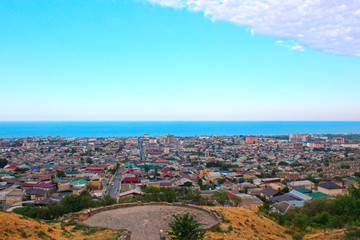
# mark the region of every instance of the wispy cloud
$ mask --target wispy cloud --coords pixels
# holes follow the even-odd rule
[[[281,46],[285,47],[294,51],[302,52],[305,51],[304,47],[297,42],[293,40],[289,41],[278,40],[276,43]]]
[[[186,8],[192,11],[199,11],[203,13],[214,20],[220,20],[229,21],[239,25],[251,27],[251,34],[257,34],[270,35],[281,38],[292,39],[297,43],[291,46],[291,50],[303,51],[305,46],[322,51],[330,53],[360,57],[360,0],[147,0],[151,3],[169,7],[180,8]]]

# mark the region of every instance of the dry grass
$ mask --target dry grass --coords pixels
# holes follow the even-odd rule
[[[292,239],[291,235],[284,232],[288,229],[281,226],[273,221],[262,216],[257,215],[256,213],[250,210],[246,209],[230,207],[225,208],[223,207],[208,207],[218,210],[222,215],[224,219],[223,223],[219,226],[222,232],[214,231],[209,230],[206,234],[204,239],[227,239],[231,240],[236,239],[254,239],[259,240]]]
[[[72,225],[67,226],[64,224],[52,222],[50,223],[46,223],[28,218],[22,216],[14,213],[10,213],[0,212],[0,238],[3,239],[70,239],[74,240],[87,239],[89,240],[94,239],[116,239],[121,234],[119,231],[99,229],[93,228],[83,228]]]

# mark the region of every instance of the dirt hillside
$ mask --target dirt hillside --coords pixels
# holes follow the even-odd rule
[[[0,239],[69,239],[75,240],[86,239],[90,240],[93,239],[115,239],[122,234],[118,231],[109,230],[93,228],[82,227],[78,225],[66,225],[68,224],[57,222],[59,223],[52,222],[46,223],[28,218],[22,216],[17,214],[11,213],[0,212]]]
[[[257,239],[255,240],[264,239],[262,240],[292,239],[291,235],[284,232],[288,229],[281,226],[275,222],[271,220],[264,217],[258,215],[254,212],[250,210],[246,209],[231,207],[224,208],[222,207],[209,207],[217,210],[221,213],[224,218],[224,222],[220,226],[220,230],[207,231],[205,239],[226,239],[230,240],[239,239]]]

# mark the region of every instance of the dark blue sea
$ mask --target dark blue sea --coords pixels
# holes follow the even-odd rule
[[[214,135],[277,135],[288,134],[292,132],[297,133],[360,133],[360,121],[335,122],[303,121],[230,121],[226,122],[222,121],[185,121],[149,121],[143,122],[136,121],[132,122],[0,122],[0,138],[6,138],[48,136],[57,137],[55,136],[70,137],[105,137],[128,136],[140,136],[144,134],[149,134],[152,136],[160,136],[170,133],[177,136]]]

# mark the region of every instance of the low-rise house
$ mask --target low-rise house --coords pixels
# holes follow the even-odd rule
[[[285,188],[287,186],[285,185],[280,182],[273,182],[275,183],[271,183],[267,185],[272,188],[277,190],[281,190]]]
[[[21,202],[22,201],[24,196],[24,192],[22,190],[18,189],[13,189],[13,190],[6,194],[5,197],[5,204],[13,204],[19,202]]]
[[[310,193],[309,196],[315,199],[323,197],[330,197],[330,196],[324,193],[320,192],[315,192],[317,193]]]
[[[259,207],[263,205],[263,203],[260,199],[255,196],[246,194],[235,194],[234,196],[240,197],[242,201],[239,206],[240,208],[244,208],[252,210],[257,211]]]
[[[42,183],[24,183],[22,187],[24,190],[29,189],[42,189],[48,191],[55,191],[56,189],[56,184]]]
[[[17,168],[19,167],[13,164],[8,164],[4,167],[4,171],[7,172],[11,172],[15,171],[16,167]]]
[[[303,180],[301,181],[294,181],[287,183],[288,187],[291,189],[303,188],[310,189],[310,190],[314,188],[315,186],[316,185],[312,182],[308,180]]]
[[[140,191],[135,189],[131,189],[133,190],[130,190],[120,193],[119,196],[121,198],[128,196],[134,197],[140,195],[145,195]]]
[[[245,183],[238,184],[234,190],[241,191],[246,191],[246,190],[251,188],[255,188],[257,187],[253,184],[248,182],[243,182]]]
[[[310,200],[313,198],[296,190],[291,190],[288,194],[300,200],[301,201],[305,201]]]
[[[285,213],[289,211],[290,210],[291,210],[295,209],[294,205],[293,205],[286,201],[281,201],[283,202],[278,202],[273,205],[274,209],[280,213],[284,214]]]
[[[66,177],[68,177],[73,178],[78,176],[79,175],[79,171],[70,171],[66,172]]]
[[[285,202],[293,201],[297,201],[301,200],[289,194],[286,194],[282,195],[276,196],[272,198],[272,201],[279,202],[280,202],[287,201]]]
[[[208,176],[208,180],[212,181],[217,179],[222,178],[221,173],[219,172],[209,172]]]
[[[265,197],[266,199],[270,199],[276,196],[282,195],[280,193],[280,192],[270,187],[268,187],[264,188],[261,192],[261,195]]]
[[[261,195],[262,193],[263,188],[250,188],[248,189],[247,190],[247,194],[252,195]]]
[[[135,183],[139,183],[139,178],[137,177],[126,177],[122,179],[121,182],[123,184]]]
[[[304,188],[298,188],[295,190],[304,194],[308,194],[312,193],[312,190]]]
[[[25,195],[28,196],[30,196],[30,200],[40,201],[46,199],[44,198],[48,197],[48,191],[40,189],[26,189],[25,191]]]
[[[342,189],[343,188],[338,185],[330,181],[328,182],[322,183],[318,185],[318,191],[331,196],[335,196],[343,193]]]

